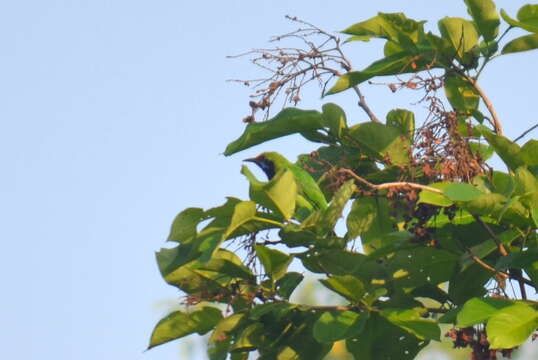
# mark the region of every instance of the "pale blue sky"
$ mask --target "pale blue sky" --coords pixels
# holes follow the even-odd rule
[[[229,158],[220,155],[228,142],[239,136],[244,125],[239,120],[247,114],[247,89],[224,81],[257,74],[246,60],[225,60],[225,56],[267,44],[269,37],[296,28],[284,19],[285,14],[297,15],[329,30],[337,30],[374,15],[378,11],[405,11],[411,18],[435,20],[445,15],[466,16],[463,1],[298,1],[228,1],[134,0],[40,1],[21,0],[0,2],[0,160],[3,170],[0,180],[0,235],[3,243],[0,262],[3,286],[1,301],[0,359],[139,359],[156,360],[177,358],[177,344],[169,344],[143,354],[152,329],[165,310],[155,305],[165,300],[178,298],[177,292],[161,280],[152,254],[162,245],[175,214],[187,206],[218,206],[227,195],[246,197],[247,185],[239,173],[241,160],[264,150],[277,150],[291,157],[314,148],[294,138],[266,144]],[[538,52],[498,59],[483,75],[482,85],[494,102],[510,138],[515,137],[535,121]],[[393,106],[408,107],[413,98],[397,100],[385,87],[363,88],[371,106],[381,118]],[[340,94],[328,99],[345,105],[351,122],[367,120],[354,104],[353,94]],[[379,44],[373,43],[351,52],[356,68],[364,67],[380,53],[371,52]],[[525,2],[506,0],[496,2],[512,15]],[[319,109],[322,103],[316,98],[299,106]]]

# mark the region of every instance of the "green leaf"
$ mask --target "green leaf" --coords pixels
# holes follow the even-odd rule
[[[255,245],[255,250],[256,254],[265,270],[266,274],[270,276],[273,280],[277,280],[281,278],[285,275],[287,268],[293,259],[292,257],[280,251],[273,249],[267,247],[262,245]]]
[[[536,23],[536,18],[534,15],[534,10],[537,5],[524,5],[519,11],[517,16],[520,21],[515,20],[508,15],[504,9],[501,9],[500,13],[502,18],[510,25],[514,27],[518,27],[526,30],[531,32],[538,33],[538,23]]]
[[[333,103],[328,103],[323,105],[322,110],[322,114],[323,120],[325,124],[329,129],[331,134],[337,138],[340,139],[344,131],[347,127],[347,122],[345,113],[342,108],[337,105]]]
[[[406,360],[410,360],[414,359],[420,350],[428,344],[428,341],[418,339],[413,335],[399,327],[393,324],[378,314],[372,313],[366,324],[364,329],[358,336],[347,339],[346,344],[348,351],[352,353],[356,359],[367,360],[391,359]]]
[[[256,204],[252,201],[244,201],[237,204],[234,209],[230,223],[227,228],[223,235],[223,238],[227,238],[236,230],[241,226],[256,216]]]
[[[244,265],[239,257],[235,254],[227,250],[223,249],[217,249],[217,255],[207,263],[202,265],[199,269],[206,271],[211,271],[229,276],[233,278],[239,278],[249,280],[254,280],[255,276],[248,267]]]
[[[366,319],[364,315],[351,311],[325,311],[318,319],[314,325],[313,332],[314,337],[318,342],[325,343],[330,343],[341,340],[346,339],[350,337],[359,335],[365,325]]]
[[[440,329],[437,323],[431,320],[422,319],[420,312],[414,309],[389,309],[391,308],[381,310],[381,315],[394,324],[414,335],[419,339],[424,339],[440,341]]]
[[[341,217],[345,206],[353,194],[356,189],[356,185],[354,184],[354,180],[349,180],[341,186],[334,195],[328,207],[324,210],[319,223],[319,228],[322,228],[324,233],[332,230],[338,221]]]
[[[326,279],[321,279],[319,280],[324,286],[333,291],[339,294],[345,298],[351,301],[359,301],[363,296],[365,292],[364,284],[359,279],[354,276],[350,275],[345,275],[341,276],[334,276],[330,278]]]
[[[484,295],[486,292],[485,285],[492,278],[492,273],[488,271],[476,264],[474,264],[460,272],[455,272],[452,276],[449,283],[449,290],[448,292],[451,299],[454,303],[459,305],[464,303],[471,298]]]
[[[373,197],[368,197],[355,200],[352,204],[351,210],[346,220],[347,229],[348,231],[346,236],[350,239],[354,239],[366,232],[370,229],[377,216],[378,208],[377,203]]]
[[[278,295],[285,299],[289,299],[295,289],[301,282],[305,278],[301,273],[294,272],[287,273],[281,278],[276,282],[277,292]]]
[[[445,17],[438,22],[438,26],[443,38],[447,39],[450,43],[457,56],[462,63],[467,64],[471,63],[473,56],[472,51],[478,44],[478,34],[475,27],[472,22],[469,21],[462,18],[454,17]]]
[[[439,206],[445,207],[453,205],[453,201],[452,201],[442,194],[432,191],[425,189],[419,193],[419,198],[418,203],[424,203]],[[427,186],[444,191],[451,183],[445,182],[440,183],[434,183]]]
[[[406,52],[401,52],[381,59],[374,62],[362,71],[352,71],[340,76],[333,86],[325,95],[331,95],[346,90],[355,86],[376,76],[393,75],[416,71],[417,66],[415,63],[415,70],[411,64],[414,64],[412,60],[413,56]]]
[[[201,335],[205,334],[215,326],[222,318],[222,314],[220,310],[212,307],[204,307],[201,309],[188,314],[180,311],[176,311],[170,314],[158,322],[152,333],[148,349],[152,348],[170,341],[178,339],[196,332]]]
[[[530,166],[534,166],[538,165],[538,140],[531,139],[525,143],[521,149],[519,156],[519,157],[526,165]]]
[[[294,108],[286,108],[271,119],[267,121],[248,124],[243,133],[239,138],[228,145],[223,155],[228,156],[261,143],[292,134],[316,130],[324,127],[321,113],[313,110],[302,110]]]
[[[197,233],[196,228],[198,223],[205,218],[205,214],[202,208],[188,208],[183,211],[179,213],[173,221],[168,241],[172,241],[184,243],[187,243],[193,240]]]
[[[367,122],[354,126],[350,128],[349,135],[361,145],[366,151],[370,152],[376,156],[381,160],[389,159],[392,164],[399,165],[405,165],[409,163],[410,143],[410,139],[402,135],[397,128],[374,122]]]
[[[492,156],[494,152],[492,147],[485,144],[469,141],[469,146],[474,155],[476,155],[480,157],[483,161],[487,160]]]
[[[397,40],[403,35],[412,41],[416,43],[420,40],[422,35],[424,34],[423,25],[426,21],[416,21],[408,18],[402,13],[378,13],[378,15],[365,21],[353,25],[342,31],[344,33],[359,36],[373,36],[386,39]]]
[[[503,136],[494,134],[486,127],[482,125],[478,125],[476,128],[486,139],[490,145],[494,148],[496,152],[510,169],[515,170],[520,166],[524,165],[523,161],[520,159],[519,155],[521,148],[515,143]]]
[[[499,298],[472,298],[466,302],[457,315],[457,325],[460,327],[468,327],[477,324],[486,322],[490,317],[499,311],[499,310],[514,304],[511,300]]]
[[[480,99],[480,96],[477,90],[470,84],[468,80],[464,79],[460,74],[450,73],[445,78],[445,93],[450,103],[455,110],[469,114],[478,109]]]
[[[500,24],[499,15],[496,9],[495,3],[491,0],[464,0],[470,14],[477,26],[479,32],[483,37],[487,41],[493,40],[498,35],[499,25]]]
[[[387,115],[386,119],[386,125],[395,128],[399,130],[400,134],[405,136],[412,140],[414,136],[415,126],[415,116],[413,112],[403,109],[395,109],[390,111]]]
[[[538,312],[529,305],[522,303],[517,303],[507,307],[503,308],[491,316],[487,324],[486,330],[491,349],[499,349],[512,348],[520,345],[528,339],[538,326]]]
[[[473,200],[484,194],[475,187],[469,184],[463,183],[449,183],[444,190],[443,193],[449,200],[454,201],[464,201],[464,202]]]
[[[231,351],[236,352],[250,351],[254,350],[264,342],[264,325],[258,322],[248,326],[247,328],[242,331],[235,342],[231,347]]]
[[[505,54],[521,52],[532,50],[538,48],[538,34],[533,34],[529,35],[526,35],[515,39],[509,42],[504,46],[502,50],[502,54]]]

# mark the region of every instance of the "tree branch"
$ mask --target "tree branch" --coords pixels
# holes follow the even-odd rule
[[[518,141],[524,137],[533,130],[537,128],[538,128],[538,123],[536,124],[527,130],[523,132],[523,133],[513,140],[513,142],[517,142]]]
[[[392,182],[380,184],[375,184],[371,183],[363,178],[359,176],[350,169],[339,169],[338,172],[349,175],[350,176],[357,181],[367,186],[376,190],[381,190],[391,188],[397,188],[406,187],[423,190],[427,190],[439,194],[443,194],[442,190],[425,185],[407,182]]]
[[[373,123],[374,122],[381,123],[381,122],[375,115],[371,110],[365,101],[365,98],[360,90],[358,86],[354,86],[353,88],[357,94],[359,98],[358,105],[363,109]]]
[[[494,108],[492,103],[483,90],[478,84],[476,79],[464,75],[465,77],[477,91],[482,99],[485,105],[492,117],[493,124],[495,133],[499,135],[503,135],[503,131],[502,124]]]

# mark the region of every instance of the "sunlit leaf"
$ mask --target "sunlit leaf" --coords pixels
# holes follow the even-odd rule
[[[273,249],[267,247],[262,245],[256,245],[255,248],[256,254],[264,268],[267,275],[269,275],[272,279],[277,280],[283,277],[285,274],[288,266],[291,262],[293,258],[290,256],[280,251]]]
[[[292,134],[316,130],[324,127],[321,113],[313,110],[302,110],[295,108],[286,108],[279,113],[274,117],[268,121],[251,123],[247,125],[242,135],[236,140],[229,144],[223,154],[228,156],[240,151],[264,142]]]
[[[499,298],[472,298],[465,303],[457,316],[457,325],[461,327],[466,327],[485,322],[493,315],[499,311],[499,310],[514,304],[511,300]]]
[[[314,325],[313,332],[314,338],[318,341],[324,343],[331,343],[335,341],[343,340],[350,337],[359,335],[366,322],[366,317],[356,312],[350,311],[325,311],[318,319]]]
[[[440,341],[440,329],[438,324],[431,320],[424,319],[419,312],[413,309],[383,309],[380,314],[392,323],[409,332],[419,339],[435,340]]]
[[[503,47],[502,52],[504,54],[514,53],[527,51],[532,50],[538,48],[538,34],[532,34],[516,38],[509,42]]]
[[[353,301],[357,301],[361,299],[364,294],[365,289],[362,281],[355,277],[351,275],[345,275],[341,276],[334,276],[330,278],[326,279],[321,279],[320,281],[324,286],[337,293],[341,295],[347,299]]]
[[[203,307],[202,309],[189,313],[178,311],[173,312],[158,322],[154,330],[153,331],[148,349],[152,348],[170,341],[178,339],[196,332],[201,335],[205,334],[215,326],[222,318],[222,314],[220,310],[212,307]]]
[[[526,304],[522,303],[518,303],[504,308],[492,315],[487,324],[486,329],[488,339],[490,343],[490,348],[495,349],[513,348],[520,345],[528,339],[538,326],[538,311]]]
[[[499,25],[500,24],[499,15],[496,9],[495,3],[491,0],[464,0],[469,12],[477,26],[479,32],[487,42],[488,41],[492,40],[498,35]]]
[[[453,49],[457,55],[458,58],[465,64],[469,64],[471,61],[473,56],[471,50],[478,45],[478,34],[475,27],[472,22],[469,21],[462,18],[454,17],[445,17],[438,22],[438,26],[443,38],[447,39],[451,44]]]

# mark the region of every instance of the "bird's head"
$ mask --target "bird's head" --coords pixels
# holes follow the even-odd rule
[[[275,165],[275,161],[271,160],[267,153],[263,153],[253,158],[244,159],[243,161],[249,162],[253,162],[254,163],[261,168],[266,175],[269,180],[271,180],[274,176],[276,172]]]

